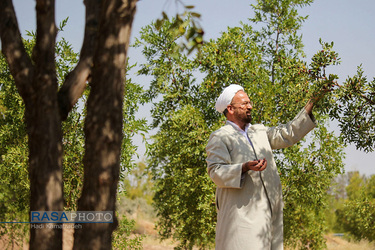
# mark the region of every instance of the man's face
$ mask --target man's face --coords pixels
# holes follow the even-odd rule
[[[234,117],[240,121],[247,124],[251,122],[252,120],[251,113],[252,107],[252,103],[246,93],[242,91],[238,91],[235,96],[234,96],[230,105],[231,105],[234,110]]]

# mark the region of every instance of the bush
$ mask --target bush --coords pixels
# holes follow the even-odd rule
[[[341,221],[345,230],[351,234],[356,240],[366,239],[370,241],[375,241],[375,200],[370,200],[366,197],[363,197],[360,199],[346,202],[343,209],[337,211],[336,213],[339,221]]]

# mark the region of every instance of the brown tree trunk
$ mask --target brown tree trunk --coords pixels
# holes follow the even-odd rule
[[[135,13],[136,0],[108,0],[103,2],[99,27],[99,38],[95,52],[90,93],[87,104],[87,114],[85,124],[85,133],[86,137],[84,165],[84,183],[81,197],[78,203],[78,211],[115,211],[116,197],[120,166],[120,155],[122,139],[123,107],[123,95],[125,80],[126,53],[128,48],[132,23]],[[83,224],[81,229],[76,229],[74,237],[74,249],[111,249],[111,235],[117,224],[116,217],[113,223],[95,223]]]
[[[62,162],[62,141],[61,122],[58,109],[57,96],[57,89],[58,87],[56,75],[55,56],[55,42],[57,31],[54,20],[55,18],[54,12],[55,4],[53,0],[36,0],[37,21],[36,44],[34,48],[33,55],[35,64],[34,77],[32,81],[32,85],[36,95],[32,95],[32,106],[26,106],[25,114],[27,123],[30,153],[29,158],[30,194],[30,211],[63,211],[63,205]],[[35,228],[31,223],[30,238],[30,249],[62,249],[62,229],[54,226],[62,226],[55,224],[41,224],[39,228]]]
[[[73,107],[81,96],[86,87],[86,83],[91,74],[94,51],[96,47],[97,39],[99,35],[98,31],[99,19],[101,7],[101,0],[84,0],[86,12],[85,19],[85,27],[84,38],[80,54],[80,59],[74,70],[73,70],[67,75],[63,84],[59,91],[58,96],[61,119],[64,121]]]
[[[61,124],[57,100],[57,82],[54,62],[56,30],[54,19],[54,12],[55,4],[53,0],[36,0],[37,22],[36,44],[33,53],[34,65],[25,51],[16,18],[13,5],[11,0],[2,0],[0,4],[0,32],[3,52],[6,58],[17,88],[25,103],[25,115],[28,133],[29,153],[30,203],[30,211],[63,211],[62,159]],[[62,229],[55,228],[56,224],[31,224],[30,235],[30,249],[62,249]]]
[[[41,79],[42,74],[38,74],[34,79],[46,86],[44,90],[45,95],[36,99],[32,108],[27,108],[25,113],[27,122],[29,146],[29,167],[30,189],[30,211],[63,211],[62,161],[61,126],[61,121],[59,116],[57,103],[56,92],[57,89],[52,86],[54,79]],[[62,249],[62,229],[56,224],[31,224],[30,233],[30,249]]]
[[[29,140],[29,169],[31,197],[30,204],[30,211],[63,211],[62,156],[62,142],[61,119],[65,118],[83,90],[83,85],[90,74],[92,78],[90,95],[88,101],[85,127],[86,143],[84,164],[85,168],[84,185],[78,207],[78,211],[115,211],[115,206],[120,164],[120,154],[122,139],[122,107],[125,78],[126,54],[129,44],[131,28],[135,12],[136,0],[84,0],[88,11],[85,38],[84,46],[90,43],[96,44],[93,62],[94,67],[92,72],[90,49],[83,52],[79,66],[66,83],[59,95],[60,102],[58,105],[57,84],[54,60],[56,31],[54,19],[55,0],[36,0],[37,22],[37,37],[33,55],[34,65],[25,51],[11,0],[1,0],[0,5],[0,33],[3,51],[19,92],[25,103],[25,114]],[[111,249],[111,233],[117,226],[116,217],[113,224],[86,224],[75,232],[74,249]],[[62,249],[62,230],[55,224],[40,224],[38,228],[32,223],[30,238],[30,249]],[[97,44],[94,36],[98,6],[101,10]]]

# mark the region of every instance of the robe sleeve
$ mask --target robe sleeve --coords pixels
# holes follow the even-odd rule
[[[218,134],[213,133],[210,138],[206,147],[207,157],[206,159],[207,163],[207,170],[210,177],[217,186],[221,188],[235,188],[240,189],[243,181],[242,174],[242,163],[231,164],[231,157],[227,145],[223,142],[223,137],[216,135]]]
[[[267,129],[267,135],[272,149],[279,149],[289,147],[293,145],[299,141],[317,125],[314,117],[309,115],[304,108],[297,114],[297,115],[294,119],[286,124],[283,124],[276,127],[271,127]]]

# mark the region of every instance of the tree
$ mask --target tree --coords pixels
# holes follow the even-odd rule
[[[337,178],[333,184],[339,189],[331,191],[331,199],[330,210],[327,212],[330,219],[331,228],[332,232],[345,232],[347,238],[353,238],[356,240],[366,239],[370,241],[374,241],[374,210],[375,206],[374,199],[374,175],[367,178],[365,176],[361,176],[358,171],[345,173],[338,178]]]
[[[132,169],[127,176],[124,181],[124,189],[126,190],[127,196],[128,197],[133,200],[137,198],[143,198],[149,204],[151,204],[153,195],[152,188],[153,185],[152,180],[152,176],[147,170],[147,165],[143,162],[139,162],[136,168]]]
[[[356,240],[366,239],[370,241],[375,241],[375,200],[373,195],[374,185],[374,175],[370,176],[370,178],[366,179],[360,176],[358,172],[351,172],[347,174],[350,176],[348,187],[347,185],[346,189],[348,194],[348,199],[344,202],[343,206],[336,210],[336,215],[338,224],[340,223],[345,231]]]
[[[176,112],[173,116],[163,123],[159,133],[152,138],[156,142],[150,147],[151,167],[155,176],[155,191],[154,202],[159,216],[159,220],[157,224],[160,234],[164,239],[172,237],[180,242],[179,247],[191,249],[195,245],[201,248],[205,248],[211,244],[214,238],[215,210],[214,188],[206,174],[204,149],[205,143],[208,138],[207,128],[204,120],[197,109],[189,105]],[[193,118],[190,114],[196,114]]]
[[[0,217],[2,222],[9,221],[28,221],[29,195],[29,188],[27,166],[27,139],[25,127],[23,119],[23,111],[24,109],[21,97],[18,94],[14,84],[7,84],[12,81],[6,62],[4,58],[0,53],[0,105],[1,109],[0,124],[0,209]],[[23,244],[24,231],[28,230],[25,225],[19,224],[8,224],[0,223],[1,239],[3,235],[10,236],[11,244]]]
[[[149,146],[148,150],[151,156],[149,164],[153,176],[155,189],[154,202],[160,219],[157,224],[160,234],[164,239],[172,236],[181,243],[179,247],[191,247],[195,245],[203,247],[211,244],[214,233],[214,222],[215,218],[214,193],[213,187],[207,184],[211,181],[205,173],[206,169],[204,162],[205,158],[203,154],[205,142],[208,138],[207,127],[197,108],[192,105],[196,100],[195,95],[198,89],[191,86],[191,81],[195,81],[192,75],[196,63],[190,60],[183,54],[179,53],[177,41],[183,34],[175,33],[170,31],[174,21],[165,21],[158,31],[154,26],[147,26],[141,33],[141,38],[149,42],[150,46],[144,48],[147,60],[157,62],[152,64],[143,65],[141,69],[142,74],[150,74],[156,76],[151,82],[151,89],[147,92],[147,96],[152,99],[161,94],[165,97],[151,109],[153,117],[153,127],[159,127],[160,131],[152,139],[157,142]],[[141,46],[142,41],[138,40],[135,45]],[[192,118],[191,114],[198,114]]]
[[[337,211],[338,220],[342,223],[345,230],[357,240],[366,239],[370,241],[375,241],[375,203],[374,199],[370,199],[364,195],[359,198],[361,199],[354,200],[350,200],[344,204],[344,208]]]
[[[58,90],[58,78],[55,67],[55,43],[57,31],[54,19],[55,15],[55,2],[51,0],[36,0],[37,23],[35,44],[31,57],[27,54],[20,33],[12,1],[7,0],[0,3],[0,33],[2,49],[16,86],[25,106],[25,121],[28,138],[29,157],[28,158],[30,185],[30,211],[63,211],[63,186],[62,161],[63,157],[62,124],[89,82],[90,92],[87,102],[87,113],[85,124],[84,180],[82,194],[78,204],[78,210],[85,211],[115,211],[115,200],[119,176],[122,139],[123,109],[123,101],[126,55],[129,42],[136,1],[124,1],[112,0],[103,2],[97,1],[85,1],[86,9],[85,33],[79,61],[74,69],[64,79],[63,86]],[[111,234],[117,224],[116,218],[113,224],[89,224],[83,225],[84,230],[80,230],[75,233],[75,249],[100,248],[108,249],[111,245]],[[31,228],[30,249],[62,249],[62,230],[52,226],[36,230]]]
[[[237,27],[230,28],[217,39],[204,42],[201,51],[194,58],[175,51],[179,37],[169,31],[170,23],[166,23],[158,30],[152,25],[143,28],[138,46],[143,45],[143,52],[147,60],[138,73],[153,77],[148,94],[155,102],[152,110],[153,126],[159,129],[150,148],[150,166],[155,179],[156,194],[154,198],[157,210],[160,216],[160,234],[164,237],[172,237],[181,242],[180,247],[192,248],[193,244],[205,249],[213,242],[215,215],[214,208],[208,209],[214,202],[214,184],[207,179],[204,147],[211,132],[223,125],[223,118],[213,109],[215,100],[224,86],[234,83],[241,83],[254,102],[253,115],[254,122],[273,126],[291,120],[316,91],[329,83],[323,77],[332,80],[338,77],[320,71],[322,66],[327,67],[338,62],[334,60],[324,64],[319,51],[313,58],[310,65],[302,60],[302,44],[297,32],[303,19],[298,17],[296,8],[307,4],[312,1],[258,1],[259,6],[254,6],[257,14],[252,22],[264,22],[267,27],[259,31],[247,24]],[[334,176],[341,172],[343,154],[341,141],[324,127],[327,123],[327,99],[314,111],[320,124],[309,139],[290,148],[276,152],[276,158],[284,188],[285,208],[285,243],[303,248],[320,248],[324,246],[324,213],[327,202],[327,191]],[[332,58],[337,55],[332,49],[332,45],[322,42],[323,50]],[[201,207],[205,207],[206,219],[202,218]],[[196,231],[205,232],[205,236],[197,236]],[[195,220],[195,227],[190,226]],[[194,76],[199,71],[199,77]]]
[[[373,115],[375,111],[375,79],[368,81],[362,69],[361,65],[358,66],[356,75],[348,78],[341,84],[337,82],[338,77],[334,75],[326,75],[327,66],[334,65],[339,63],[338,55],[332,51],[333,43],[330,44],[321,42],[324,48],[312,59],[311,68],[309,72],[313,78],[321,82],[315,86],[328,85],[335,90],[329,101],[329,105],[324,104],[330,116],[338,121],[341,133],[340,136],[345,143],[351,143],[355,144],[357,148],[366,152],[370,152],[374,150],[375,132],[374,130],[375,120]],[[303,45],[296,31],[301,27],[302,23],[307,17],[298,16],[298,13],[295,7],[301,7],[312,4],[314,0],[292,0],[290,1],[258,1],[258,5],[254,6],[255,10],[255,17],[251,20],[255,22],[267,23],[267,26],[263,26],[259,38],[266,54],[265,61],[267,66],[271,68],[271,81],[274,82],[274,75],[278,62],[283,61],[283,52],[292,53],[303,52]],[[285,44],[294,43],[294,50],[285,51]],[[273,57],[268,55],[273,53]]]
[[[1,215],[2,221],[27,221],[30,196],[30,187],[27,175],[27,157],[28,153],[26,132],[24,121],[24,106],[22,100],[17,91],[4,57],[0,54],[0,73],[1,77],[0,100],[2,111],[0,122],[0,130],[2,134],[0,144],[1,166],[0,170],[2,178],[0,187],[2,191],[1,202]],[[83,118],[86,112],[84,108],[76,106],[72,109],[62,127],[64,154],[63,171],[64,193],[64,210],[77,211],[77,200],[82,190],[83,178],[83,166],[82,162],[84,150]],[[121,167],[122,179],[125,171],[133,167],[131,158],[136,149],[132,142],[132,136],[136,133],[141,133],[147,130],[145,119],[137,120],[135,116],[142,98],[142,88],[128,79],[125,90],[123,111],[125,125],[120,163]],[[56,44],[56,69],[59,86],[77,62],[78,54],[73,51],[72,46],[62,37]],[[3,233],[14,236],[12,242],[22,242],[25,234],[17,235],[18,231],[14,230],[26,224],[1,224]],[[32,40],[23,40],[28,54],[30,54],[35,43],[35,35],[31,32],[27,32]],[[122,219],[120,227],[124,230],[130,225],[126,219]],[[68,18],[59,25],[59,32],[62,32]],[[87,97],[90,90],[86,89],[83,94],[82,103]]]
[[[1,83],[0,98],[4,108],[2,115],[1,124],[2,141],[0,143],[2,161],[1,162],[1,168],[3,175],[1,188],[6,195],[2,197],[1,202],[3,204],[2,217],[2,221],[28,221],[30,193],[30,185],[28,180],[27,159],[28,154],[27,137],[24,121],[24,107],[22,99],[18,93],[12,77],[4,57],[0,54],[1,62],[0,72],[2,76]],[[82,165],[80,163],[83,153],[83,121],[79,112],[74,107],[63,127],[65,155],[65,161],[63,165],[63,178],[65,183],[64,198],[64,208],[71,210],[75,210],[76,206],[75,202],[79,195],[81,188]],[[56,56],[57,60],[56,69],[59,84],[70,69],[71,70],[77,59],[77,54],[73,51],[71,46],[62,38],[56,45]],[[32,49],[35,44],[35,34],[28,32],[31,40],[23,40],[27,54],[31,54]],[[20,233],[19,238],[15,237],[10,240],[22,243],[25,235]],[[10,229],[27,225],[9,224]],[[67,20],[64,20],[59,27],[61,31],[65,25]],[[3,233],[7,233],[7,227],[6,225]],[[25,226],[24,231],[28,231]]]
[[[366,194],[369,198],[374,199],[375,199],[375,175],[371,175],[366,181]]]
[[[343,173],[334,178],[331,184],[331,186],[328,192],[329,196],[327,209],[326,212],[328,232],[336,233],[340,233],[344,232],[343,225],[338,220],[337,215],[337,211],[343,208],[345,202],[347,198],[346,189],[347,184],[348,185],[348,173]]]
[[[348,174],[349,178],[349,182],[347,186],[346,187],[346,192],[349,200],[355,200],[359,199],[362,195],[365,182],[365,180],[360,175],[358,171],[354,171],[356,172],[349,172]]]

